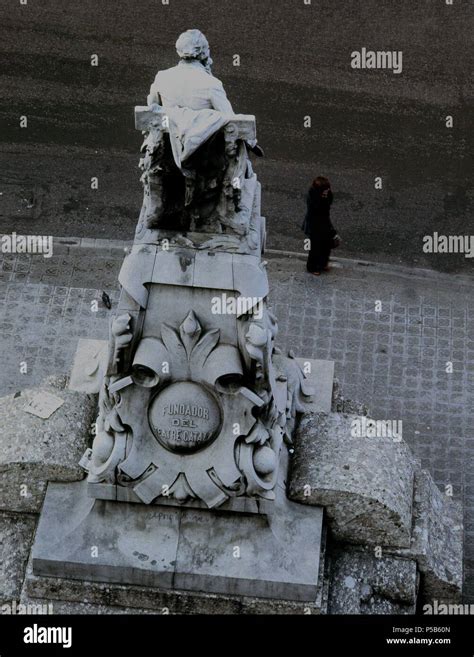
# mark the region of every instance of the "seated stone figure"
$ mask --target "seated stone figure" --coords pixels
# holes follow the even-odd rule
[[[223,219],[228,212],[225,196],[234,202],[234,211],[238,213],[240,192],[234,181],[246,175],[250,167],[247,155],[247,147],[261,154],[255,139],[242,140],[237,144],[225,134],[233,129],[229,124],[235,116],[221,81],[212,75],[209,45],[204,35],[198,30],[188,30],[179,37],[175,47],[181,60],[177,66],[158,72],[150,89],[147,105],[160,116],[166,130],[150,130],[142,149],[145,154],[142,163],[145,200],[142,219],[147,227],[210,232],[221,232]]]
[[[233,109],[227,97],[221,81],[212,75],[211,70],[212,61],[208,42],[205,36],[198,30],[188,30],[179,37],[176,43],[176,49],[181,59],[178,65],[169,69],[158,72],[150,90],[148,98],[148,106],[157,103],[166,109],[175,107],[188,108],[194,110],[211,109],[233,115]]]

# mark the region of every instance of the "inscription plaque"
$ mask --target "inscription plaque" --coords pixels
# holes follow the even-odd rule
[[[210,444],[218,435],[221,423],[221,413],[217,402],[210,392],[200,385],[190,382],[179,382],[170,385],[159,393],[151,402],[149,410],[149,419],[151,428],[158,441],[167,449],[174,452],[189,453],[197,451]]]

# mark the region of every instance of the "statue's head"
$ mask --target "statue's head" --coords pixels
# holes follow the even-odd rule
[[[189,61],[197,60],[207,67],[210,68],[212,61],[210,57],[210,50],[208,41],[202,32],[196,29],[190,29],[180,35],[176,43],[176,49],[179,56],[182,60]]]

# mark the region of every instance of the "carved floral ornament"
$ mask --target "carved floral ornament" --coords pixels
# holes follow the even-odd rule
[[[204,332],[194,312],[190,311],[178,328],[163,324],[160,338],[146,337],[139,342],[129,373],[113,374],[105,384],[101,399],[100,430],[95,442],[89,482],[107,481],[132,488],[141,501],[149,503],[164,494],[182,502],[192,498],[200,499],[208,506],[216,506],[236,495],[273,499],[283,434],[282,421],[270,408],[273,404],[246,387],[239,348],[220,342],[220,330],[214,329]],[[131,344],[127,334],[130,316],[124,315],[115,320],[112,332],[121,347]],[[143,419],[137,421],[136,405],[138,400],[148,412],[142,413]],[[255,339],[257,328],[248,328],[249,337]],[[122,347],[111,349],[116,360]]]

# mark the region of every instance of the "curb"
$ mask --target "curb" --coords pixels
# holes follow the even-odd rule
[[[93,249],[100,255],[106,254],[113,255],[118,255],[119,253],[123,256],[126,250],[132,247],[134,240],[116,240],[101,238],[87,238],[65,237],[53,237],[53,248],[55,253],[68,253],[72,250],[80,248]]]
[[[433,280],[440,279],[451,282],[455,282],[461,285],[474,286],[474,276],[463,274],[444,272],[418,267],[410,267],[406,265],[398,265],[365,260],[337,257],[331,256],[331,262],[335,264],[338,268],[367,269],[375,273],[390,274],[410,278],[414,277]],[[276,257],[296,258],[305,261],[308,255],[297,252],[269,249],[264,254],[270,254]]]

